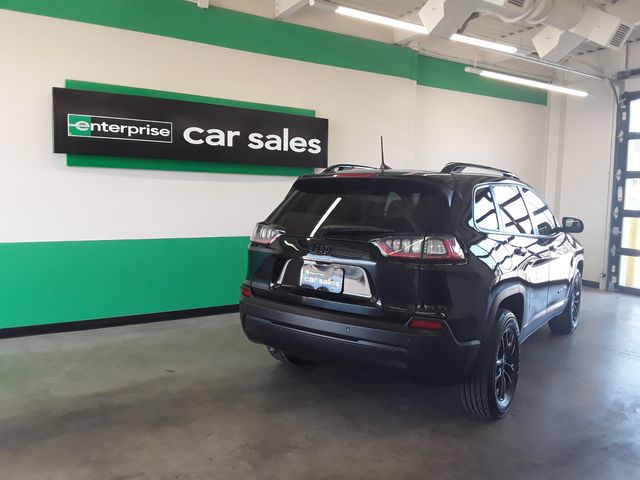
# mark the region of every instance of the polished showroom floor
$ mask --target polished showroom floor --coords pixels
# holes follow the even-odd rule
[[[502,421],[489,423],[466,416],[459,406],[456,389],[429,388],[390,376],[318,366],[291,370],[274,362],[262,347],[247,342],[240,330],[237,314],[133,326],[0,340],[0,479],[102,480],[113,479],[372,479],[632,479],[640,476],[640,297],[586,291],[580,329],[574,337],[554,336],[545,327],[523,345],[521,378],[513,413]]]

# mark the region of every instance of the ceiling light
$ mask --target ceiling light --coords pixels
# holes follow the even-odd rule
[[[380,24],[391,27],[410,31],[427,35],[427,30],[424,26],[384,16],[342,6],[338,6],[335,10],[335,13],[371,22]]]
[[[450,39],[457,42],[464,43],[488,49],[499,51],[504,53],[513,54],[517,53],[518,49],[515,47],[498,43],[467,36],[455,33],[450,38]]]
[[[471,67],[466,67],[465,71],[469,73],[477,74],[483,77],[530,87],[535,88],[542,89],[554,92],[581,97],[586,97],[590,94],[587,92],[564,87],[549,83],[501,73],[493,71],[479,69]]]

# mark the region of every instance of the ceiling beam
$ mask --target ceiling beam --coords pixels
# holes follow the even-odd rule
[[[308,0],[275,0],[275,18],[286,18],[291,16],[304,7],[308,5]]]
[[[425,36],[422,34],[401,29],[394,29],[394,43],[404,45],[417,38]],[[418,13],[418,11],[400,18],[399,20],[420,25],[422,25],[422,23]]]

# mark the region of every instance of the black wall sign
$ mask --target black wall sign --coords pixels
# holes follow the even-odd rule
[[[54,126],[54,153],[158,158],[298,167],[327,167],[327,153],[328,123],[326,119],[249,109],[157,98],[69,89],[53,88]]]

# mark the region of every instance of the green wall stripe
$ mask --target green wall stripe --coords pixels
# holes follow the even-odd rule
[[[538,104],[546,104],[546,94],[524,87],[506,84],[482,78],[476,78],[464,72],[463,64],[423,56],[408,48],[302,26],[220,8],[199,9],[194,4],[180,0],[54,0],[30,2],[22,0],[0,0],[0,8],[16,11],[119,28],[280,57],[411,79],[422,85]]]
[[[420,56],[418,64],[418,74],[417,83],[420,85],[482,95],[492,97],[543,105],[547,105],[548,98],[546,91],[501,82],[465,72],[466,64],[430,57]]]
[[[237,304],[239,299],[239,287],[246,273],[248,237],[221,237],[136,240],[84,241],[0,244],[0,303],[1,307],[0,328],[7,328],[114,317]]]
[[[44,1],[0,0],[0,8],[160,35],[257,53],[407,78],[416,79],[416,52],[410,49],[365,39],[292,24],[221,8],[200,9],[192,3],[181,0],[49,0]]]
[[[65,84],[66,88],[85,90],[107,93],[115,93],[184,101],[253,109],[281,113],[298,115],[311,117],[315,117],[316,113],[315,110],[251,102],[217,98],[158,90],[134,87],[66,79]]]
[[[205,162],[185,160],[159,159],[128,157],[118,157],[68,154],[67,159],[67,165],[77,167],[121,168],[130,169],[185,171],[244,174],[292,176],[299,176],[314,172],[313,168],[298,167],[267,166],[244,164],[237,164],[217,162]],[[68,88],[113,93],[126,94],[168,99],[255,109],[312,117],[316,115],[314,110],[239,101],[164,91],[67,79],[64,84]]]
[[[237,164],[217,162],[211,162],[184,160],[158,159],[129,157],[117,157],[67,154],[67,165],[73,167],[115,168],[149,170],[159,170],[239,174],[283,176],[292,176],[297,177],[315,172],[313,168],[277,166],[265,166],[246,164]]]

